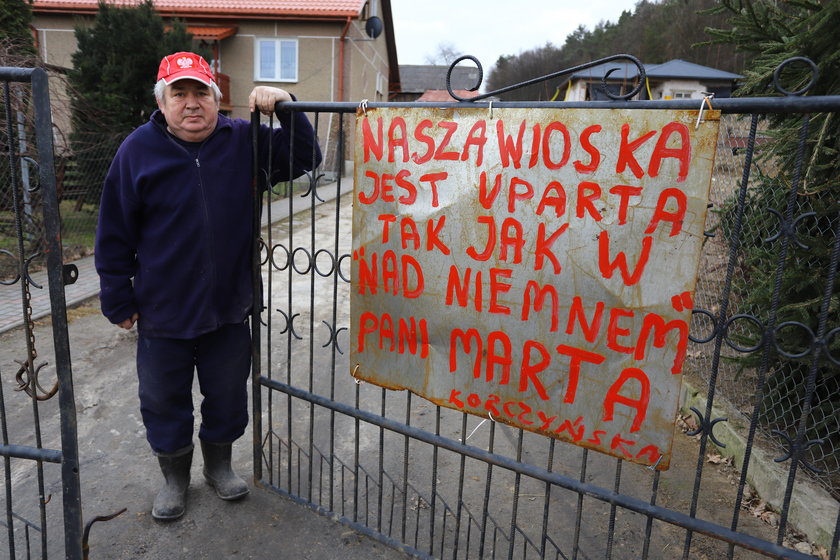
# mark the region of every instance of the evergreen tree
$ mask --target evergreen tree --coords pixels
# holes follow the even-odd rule
[[[33,34],[30,26],[32,17],[30,5],[26,0],[4,0],[0,5],[0,66],[31,68],[39,65],[36,53]],[[5,133],[8,127],[7,112],[12,116],[15,147],[27,146],[27,156],[35,155],[32,151],[34,136],[29,88],[19,84],[11,83],[9,89],[9,107],[6,106],[7,98],[0,92],[0,129]],[[38,251],[40,240],[37,213],[33,212],[33,207],[39,198],[34,192],[30,200],[31,204],[27,205],[27,215],[23,221],[24,233],[27,239],[27,252],[34,253]],[[10,212],[14,210],[12,189],[3,187],[0,191],[0,212]],[[8,186],[11,179],[10,159],[4,154],[0,159],[0,185]],[[5,137],[0,142],[3,151],[7,150]],[[23,127],[18,130],[19,119],[23,119]],[[13,230],[0,233],[17,234]]]
[[[494,68],[488,72],[486,91],[498,89],[611,55],[624,53],[634,55],[644,63],[655,64],[677,58],[740,74],[748,55],[737,52],[734,46],[723,42],[711,43],[708,28],[728,28],[728,12],[714,10],[719,0],[639,0],[633,11],[624,11],[616,22],[601,22],[591,30],[581,26],[567,36],[561,46],[549,44],[514,55],[501,57]],[[550,99],[558,86],[565,86],[565,78],[559,78],[548,84],[537,84],[502,94],[503,100],[541,100]]]
[[[807,249],[791,241],[781,282],[780,306],[774,324],[795,321],[806,325],[815,333],[825,297],[831,250],[836,236],[840,234],[840,213],[838,167],[840,152],[840,120],[836,113],[811,114],[804,153],[798,156],[802,114],[770,116],[766,134],[769,141],[760,145],[756,153],[759,171],[749,191],[744,222],[742,276],[736,277],[735,294],[744,310],[767,322],[775,287],[779,242],[766,241],[780,231],[780,217],[792,199],[793,217],[802,216],[796,225],[796,237]],[[840,47],[836,40],[836,31],[840,26],[840,2],[805,0],[722,0],[718,11],[732,14],[732,30],[715,32],[716,38],[756,55],[746,74],[745,84],[736,92],[742,96],[780,95],[773,88],[773,73],[784,60],[802,55],[816,63],[820,74],[806,95],[836,95],[840,90]],[[803,409],[808,377],[812,370],[812,352],[800,358],[787,357],[773,348],[780,348],[788,354],[798,354],[811,347],[811,337],[804,329],[793,327],[776,330],[774,347],[769,349],[768,381],[761,415],[769,423],[793,436]],[[836,472],[840,459],[840,450],[830,462],[825,456],[840,449],[840,368],[823,354],[816,368],[815,393],[807,405],[812,407],[806,440],[824,439],[823,445],[812,449],[812,460],[828,461]],[[791,62],[779,76],[786,91],[802,90],[813,78],[809,65]],[[829,330],[840,324],[840,282],[835,282],[827,323]],[[759,366],[764,351],[741,355],[740,362],[745,367]],[[733,199],[721,220],[725,232],[731,231],[736,207]],[[827,348],[835,360],[840,360],[840,336],[832,336]],[[796,162],[802,164],[799,190],[791,197]]]
[[[16,51],[21,55],[35,56],[34,38],[30,26],[32,18],[31,8],[27,0],[5,0],[0,6],[0,42],[14,45]]]
[[[84,177],[90,202],[97,200],[107,168],[122,139],[135,128],[145,122],[157,106],[152,92],[159,63],[164,56],[173,52],[192,49],[191,37],[182,22],[176,21],[169,25],[156,13],[151,0],[147,0],[136,7],[118,7],[100,2],[98,12],[92,26],[77,26],[75,30],[78,49],[73,55],[73,68],[68,77],[73,90],[72,107],[73,131],[71,135],[77,176]]]

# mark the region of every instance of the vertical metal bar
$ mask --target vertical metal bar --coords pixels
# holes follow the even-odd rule
[[[582,493],[579,493],[577,502],[574,537],[573,542],[573,555],[572,560],[576,560],[578,555],[581,529],[583,500],[584,496]],[[586,482],[586,475],[588,459],[588,449],[584,448],[582,452],[582,456],[579,482]]]
[[[404,435],[404,449],[403,454],[404,458],[403,467],[403,482],[402,486],[403,500],[403,510],[401,526],[401,541],[405,542],[406,535],[407,513],[409,497],[408,496],[408,482],[410,458],[410,436]],[[412,393],[406,390],[405,419],[405,425],[411,426],[411,409]]]
[[[333,247],[335,258],[335,268],[333,275],[332,319],[334,342],[331,349],[330,380],[330,399],[335,401],[336,381],[336,354],[338,347],[338,287],[341,276],[339,271],[341,260],[339,255],[340,249],[340,243],[341,194],[342,180],[341,173],[337,173],[334,230],[334,243]],[[329,507],[330,511],[334,511],[333,490],[334,486],[335,452],[335,411],[330,410],[329,434],[330,480],[330,494]],[[339,155],[343,158],[344,148],[344,119],[340,117],[339,124],[337,149]]]
[[[440,544],[439,542],[440,557],[442,557],[445,550],[446,538],[447,521],[448,515],[452,512],[445,506],[443,510],[442,521],[442,525],[440,533]]]
[[[732,531],[737,529],[752,453],[752,449],[759,421],[759,416],[761,405],[764,395],[765,385],[771,350],[770,345],[764,345],[758,376],[753,408],[741,470],[731,526]],[[752,114],[742,177],[738,198],[738,203],[730,250],[729,258],[733,267],[739,251],[749,182],[752,166],[757,128],[759,118],[757,114]],[[728,546],[728,559],[733,559],[735,547],[733,543]],[[721,296],[721,302],[724,298],[728,301],[730,294],[726,290]],[[771,322],[775,323],[775,316]]]
[[[488,510],[490,503],[490,493],[492,482],[492,473],[493,465],[488,462],[485,483],[484,501],[482,511],[482,516],[479,546],[479,558],[484,558],[484,554],[487,522]],[[494,445],[496,422],[491,422],[488,446],[488,452],[494,453]]]
[[[540,558],[545,558],[546,554],[548,522],[551,500],[551,494],[552,486],[549,482],[545,483],[544,496],[544,503],[543,520],[541,533],[540,554]],[[553,464],[556,440],[552,438],[549,441],[549,452],[546,469],[551,473],[553,470]]]
[[[340,469],[341,476],[340,477],[341,487],[340,498],[341,510],[341,515],[346,517],[346,498],[345,491],[346,485],[345,474],[345,470],[342,466]]]
[[[261,199],[259,175],[259,135],[260,115],[259,111],[252,111],[251,116],[252,166],[252,254],[251,258],[252,276],[252,307],[250,320],[252,341],[251,378],[252,408],[252,455],[255,480],[261,480],[263,475],[262,470],[262,415],[261,386],[259,382],[261,374],[261,310],[263,302],[260,245],[260,236],[261,224],[260,219]],[[269,279],[272,274],[269,267]]]
[[[353,506],[353,521],[358,521],[359,489],[360,461],[360,420],[357,416],[354,420],[354,470],[355,474],[354,479]],[[361,383],[355,383],[355,408],[360,409],[360,391]]]
[[[293,451],[291,437],[288,438],[285,447],[282,440],[276,432],[276,426],[280,418],[275,418],[274,411],[275,398],[273,391],[269,391],[267,397],[266,414],[269,424],[265,431],[268,439],[270,461],[274,460],[273,445],[277,444],[276,471],[277,484],[280,485],[282,480],[283,450],[286,449],[286,460],[288,462],[287,483],[290,489],[291,481],[291,466],[293,462]],[[270,379],[274,379],[275,371],[274,362],[272,354],[274,328],[271,304],[273,297],[274,274],[270,264],[268,279],[269,289],[266,301],[266,339],[267,369],[266,374]],[[268,158],[266,180],[266,195],[268,224],[272,223],[272,208],[271,199],[274,192],[274,186],[271,179],[274,174],[274,147],[271,141],[268,146]],[[273,233],[272,228],[268,227],[267,244],[270,251],[273,246]],[[268,130],[274,130],[274,113],[268,116]],[[292,324],[288,323],[285,328],[290,329]],[[289,396],[285,396],[287,403],[291,400]],[[270,462],[272,475],[275,470]],[[278,417],[280,415],[278,403]],[[282,373],[278,371],[278,376]]]
[[[60,218],[54,171],[51,116],[47,75],[43,69],[35,69],[32,75],[33,94],[36,111],[36,137],[38,145],[40,182],[45,219],[47,258],[56,364],[59,387],[58,397],[61,416],[62,448],[62,470],[65,538],[65,556],[71,559],[82,557],[82,521],[75,400],[73,389],[69,337],[67,328],[66,302],[64,293],[63,262],[60,232]],[[42,535],[46,535],[46,531],[42,530]]]
[[[437,481],[439,454],[439,449],[435,444],[433,451],[431,481],[431,498],[429,522],[429,554],[434,556],[435,513],[436,515],[437,489]],[[441,414],[441,407],[436,405],[435,432],[436,435],[440,436]]]
[[[273,188],[270,179],[273,173],[273,143],[268,146],[269,153],[267,166],[265,199],[267,223],[265,244],[267,253],[267,287],[264,295],[265,303],[265,322],[262,321],[262,314],[257,317],[261,325],[265,325],[266,334],[265,339],[266,357],[265,374],[269,379],[273,379],[274,373],[274,367],[271,349],[273,345],[273,317],[271,305],[274,279],[273,242],[273,229],[272,202]],[[283,448],[282,441],[275,437],[274,398],[274,391],[267,391],[267,401],[265,405],[267,422],[268,426],[262,429],[261,433],[265,433],[265,442],[267,449],[263,450],[267,457],[267,467],[269,474],[269,483],[274,484],[276,480],[279,487],[281,476],[281,467],[283,459]],[[277,447],[276,470],[275,475],[275,457],[274,450],[275,442]],[[291,461],[291,447],[289,447],[288,460]],[[260,310],[263,311],[263,302],[260,300]],[[256,120],[259,124],[259,112]]]
[[[314,392],[314,369],[315,311],[316,268],[315,261],[317,251],[315,238],[316,204],[316,190],[314,170],[309,190],[310,204],[310,264],[309,268],[310,288],[309,323],[308,366],[308,392]],[[307,501],[312,502],[314,446],[315,420],[315,404],[309,403],[309,415],[308,448],[309,452],[308,465],[308,497]],[[292,137],[290,152],[290,158],[294,158],[294,125],[295,119],[292,119],[291,131]],[[293,169],[293,159],[290,159],[289,168]],[[314,120],[317,127],[318,115],[317,112]],[[290,215],[290,220],[294,219]]]
[[[611,504],[608,528],[607,541],[607,547],[606,558],[609,560],[612,556],[612,550],[615,534],[614,536],[617,509],[615,504]],[[623,461],[622,459],[617,459],[615,473],[614,486],[613,490],[616,494],[620,493],[621,474]]]
[[[11,472],[11,458],[7,455],[3,455],[4,473],[4,481],[6,504],[6,526],[8,535],[9,545],[8,549],[10,558],[16,558],[15,548],[14,531],[12,479]],[[0,382],[0,434],[2,437],[2,442],[4,446],[9,445],[9,440],[5,401],[3,390],[3,384]]]
[[[461,525],[461,517],[463,510],[463,500],[465,476],[465,466],[466,456],[461,453],[459,467],[459,481],[456,507],[453,552],[452,559],[456,560],[458,554]],[[461,439],[462,444],[466,444],[467,432],[467,421],[468,415],[462,412]],[[443,550],[440,555],[443,556]]]
[[[519,499],[521,479],[521,473],[516,473],[515,478],[510,527],[510,537],[508,551],[508,560],[513,560],[517,522]],[[521,463],[522,459],[522,452],[524,436],[524,430],[519,429],[517,446],[516,461]]]
[[[293,203],[294,195],[292,182],[290,177],[287,182],[288,218],[288,243],[289,259],[288,268],[287,315],[286,336],[287,345],[286,378],[288,384],[292,384],[293,351],[292,349],[295,333],[293,322],[295,315],[293,306],[294,302],[293,291],[295,268],[293,264],[295,251],[294,240],[294,210]],[[287,415],[286,419],[287,425],[287,440],[291,449],[293,441],[294,426],[293,403],[291,397],[287,397]],[[290,453],[288,467],[287,465],[289,492],[291,488],[293,468],[292,454]],[[290,164],[294,161],[294,156],[290,146],[288,156]],[[273,114],[270,118],[269,126],[273,130]]]
[[[642,560],[647,560],[649,552],[652,529],[653,517],[647,516],[645,531],[645,540],[643,545]],[[654,470],[650,502],[651,506],[656,505],[660,475],[662,473],[658,470]]]
[[[382,514],[384,486],[384,427],[379,427],[379,441],[378,478],[379,488],[377,514],[377,530],[382,533]],[[381,392],[380,414],[383,418],[386,417],[386,398],[387,390],[382,387]]]

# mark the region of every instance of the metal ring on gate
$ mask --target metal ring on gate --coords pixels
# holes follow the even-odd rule
[[[328,341],[321,347],[324,348],[331,344],[336,349],[339,354],[344,355],[338,344],[338,336],[342,331],[346,331],[348,329],[345,327],[341,327],[337,329],[334,329],[334,326],[325,321],[321,320],[328,329],[330,333],[330,337]]]
[[[303,340],[296,332],[293,325],[293,320],[300,315],[299,313],[293,314],[290,318],[285,312],[278,308],[276,311],[282,315],[286,321],[286,326],[278,333],[282,335],[289,332],[298,340]]]
[[[806,57],[796,56],[785,60],[776,67],[773,74],[773,86],[781,93],[788,96],[799,96],[807,92],[815,83],[819,76],[819,70],[816,64],[810,59]],[[796,62],[805,62],[811,69],[811,80],[802,88],[792,92],[781,86],[780,79],[782,70],[787,66]]]
[[[732,317],[724,324],[724,340],[728,346],[737,351],[745,353],[753,352],[759,349],[763,346],[766,336],[764,324],[755,317],[747,314],[740,314]],[[759,327],[762,333],[759,342],[751,347],[744,348],[739,346],[729,338],[729,330],[735,321],[741,319],[745,319]]]
[[[306,248],[302,247],[298,247],[292,251],[291,256],[291,265],[293,269],[299,274],[304,275],[309,273],[313,266],[313,260],[312,256]],[[307,257],[308,263],[305,270],[299,270],[295,262],[297,252],[303,252]]]
[[[809,354],[813,349],[816,342],[816,337],[811,328],[801,322],[793,321],[787,321],[779,324],[774,328],[773,344],[779,354],[788,358],[800,358]],[[791,353],[780,347],[778,333],[784,328],[792,326],[802,327],[810,337],[810,343],[804,351],[799,353]]]
[[[840,359],[834,357],[831,353],[831,344],[834,338],[840,331],[840,327],[836,327],[827,333],[824,339],[823,343],[825,348],[825,352],[828,359],[830,361],[834,364],[840,366]]]
[[[346,253],[339,258],[337,264],[336,271],[338,275],[345,283],[351,283],[351,278],[343,273],[341,268],[342,262],[346,259],[350,257],[350,253]]]
[[[329,250],[325,249],[320,249],[315,252],[313,260],[313,265],[315,272],[319,275],[323,277],[328,277],[332,275],[335,269],[335,258]],[[318,256],[323,253],[329,255],[330,259],[330,267],[328,273],[322,273],[319,269],[317,263]]]
[[[24,261],[24,266],[23,275],[27,283],[33,286],[38,289],[43,289],[43,286],[35,282],[32,278],[29,272],[29,267],[33,260],[38,257],[42,253],[36,253]]]
[[[789,226],[785,223],[783,215],[773,208],[768,208],[767,211],[776,217],[780,225],[779,230],[773,236],[763,239],[763,242],[768,243],[774,242],[780,238],[783,233],[795,242],[801,249],[806,250],[810,249],[810,247],[801,242],[796,236],[796,229],[800,221],[808,217],[816,216],[816,212],[807,212],[796,217]]]
[[[461,102],[470,100],[470,98],[463,98],[456,94],[452,88],[451,81],[451,75],[456,66],[462,61],[469,60],[475,63],[477,67],[478,73],[477,81],[476,85],[471,88],[467,89],[467,91],[478,91],[483,81],[483,68],[479,60],[475,57],[471,55],[463,55],[452,62],[447,70],[445,83],[449,95],[454,99]]]
[[[642,77],[634,88],[629,92],[625,94],[613,94],[609,89],[607,82],[608,77],[614,72],[620,69],[618,66],[607,70],[601,80],[601,88],[605,95],[612,100],[628,100],[640,92],[645,82],[645,71],[640,62],[636,59],[632,61],[636,64],[640,71],[640,76]]]
[[[260,266],[265,265],[269,260],[269,252],[268,247],[264,240],[261,237],[258,241],[259,246],[258,248],[260,257],[259,262]]]
[[[788,446],[783,456],[773,459],[773,462],[780,463],[791,459],[797,446],[794,440],[785,433],[779,430],[775,429],[770,432],[783,439],[787,442]],[[807,462],[804,458],[800,456],[799,461],[802,466],[814,474],[823,474],[825,471],[814,466]],[[803,453],[815,445],[823,445],[824,439],[816,439],[803,442],[800,447]]]
[[[324,174],[322,173],[316,176],[309,172],[305,172],[305,175],[309,178],[308,184],[308,188],[306,192],[300,195],[303,197],[312,194],[316,200],[322,203],[326,201],[319,196],[318,197],[317,187],[319,180],[324,177]]]
[[[289,265],[291,255],[289,253],[288,249],[282,244],[276,244],[272,249],[270,255],[270,259],[272,267],[276,270],[280,271],[284,271]],[[279,248],[284,249],[286,256],[286,263],[282,267],[278,266],[275,260],[274,256],[275,252]]]
[[[694,308],[696,309],[692,309],[692,317],[696,314],[703,315],[711,319],[714,326],[709,336],[705,338],[695,338],[689,332],[689,340],[695,343],[707,343],[714,339],[718,331],[717,323],[717,319],[715,315],[708,311],[704,309]]]

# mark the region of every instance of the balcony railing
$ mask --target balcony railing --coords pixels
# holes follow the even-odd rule
[[[231,111],[233,108],[230,95],[230,76],[219,72],[215,74],[216,80],[222,94],[220,106],[220,110],[225,111]]]

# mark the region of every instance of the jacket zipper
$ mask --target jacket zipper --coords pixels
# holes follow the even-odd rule
[[[218,291],[217,264],[215,260],[213,248],[215,244],[208,206],[207,199],[201,174],[200,154],[204,145],[210,138],[210,136],[202,142],[195,159],[195,164],[198,171],[199,187],[204,217],[205,231],[206,233],[205,238],[206,260],[211,281],[210,285],[212,301],[218,300]],[[219,325],[219,318],[215,317],[217,328]]]

